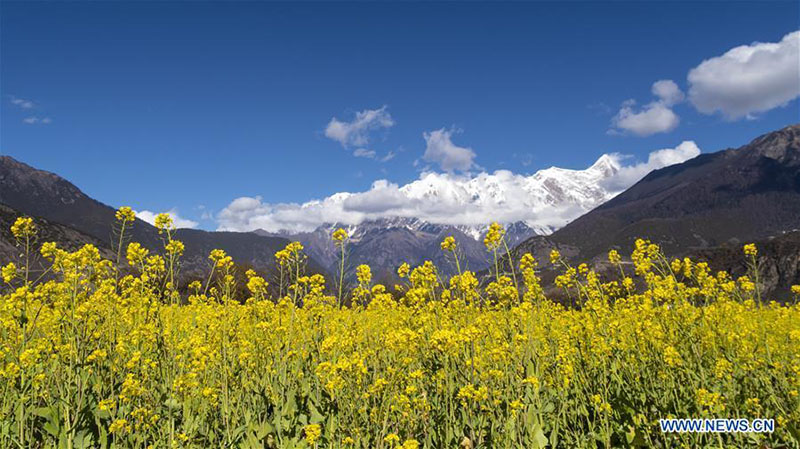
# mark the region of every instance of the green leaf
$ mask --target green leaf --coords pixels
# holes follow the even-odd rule
[[[51,407],[39,407],[32,410],[33,414],[42,418],[44,418],[50,421],[53,421],[54,414],[57,412]]]
[[[43,429],[49,434],[54,437],[58,438],[60,431],[58,425],[52,422],[53,421],[48,421],[43,425]]]
[[[548,446],[548,440],[546,437],[540,424],[537,424],[534,429],[533,441],[534,443],[534,449],[542,449]]]
[[[73,447],[76,449],[87,449],[93,447],[93,436],[88,430],[84,429],[76,434],[73,440]]]
[[[308,406],[309,404],[310,418],[310,423],[314,424],[318,424],[324,421],[324,417],[313,403],[309,401]]]

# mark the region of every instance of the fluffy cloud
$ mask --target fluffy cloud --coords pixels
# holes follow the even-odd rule
[[[602,181],[602,185],[611,191],[621,191],[634,184],[650,172],[656,169],[680,163],[698,156],[701,152],[698,146],[692,141],[685,141],[674,148],[657,150],[650,153],[647,161],[626,166],[621,166],[616,175]],[[625,157],[616,153],[614,157],[618,160],[624,159]]]
[[[369,144],[369,136],[372,131],[384,128],[390,128],[394,125],[394,121],[387,110],[387,105],[377,109],[357,112],[355,118],[351,121],[342,121],[334,117],[330,121],[326,127],[325,132],[325,136],[340,143],[345,148],[357,147],[362,148]]]
[[[186,219],[179,216],[177,209],[173,208],[167,212],[172,218],[176,228],[187,228],[192,229],[197,227],[199,223],[192,220]],[[141,211],[134,211],[137,218],[138,218],[152,225],[155,225],[155,217],[160,213],[147,210]]]
[[[689,89],[689,100],[701,113],[710,114],[720,112],[729,119],[748,117],[786,104],[800,95],[800,30],[785,35],[779,43],[756,43],[736,47],[719,56],[708,59],[689,71],[688,75]]]
[[[620,110],[612,120],[612,128],[610,133],[629,132],[639,136],[647,136],[658,133],[671,131],[677,127],[680,121],[679,117],[673,111],[670,107],[684,100],[684,94],[673,80],[658,80],[652,86],[651,91],[658,99],[646,105],[638,112],[635,107],[636,103],[634,99],[624,102]]]
[[[677,127],[680,121],[679,117],[667,106],[659,102],[655,102],[645,106],[642,110],[637,112],[634,108],[636,103],[631,101],[625,103],[618,113],[613,119],[613,126],[617,129],[630,132],[638,136],[647,136],[658,133],[671,131]]]
[[[474,160],[476,153],[470,148],[464,147],[460,147],[454,144],[451,139],[453,131],[442,129],[424,133],[423,136],[426,142],[426,148],[423,156],[423,160],[432,163],[438,164],[441,169],[448,172],[452,172],[456,170],[467,171],[475,167]]]
[[[419,218],[434,223],[470,226],[482,226],[494,220],[506,223],[525,221],[528,225],[542,229],[554,229],[560,227],[628,187],[652,170],[683,161],[697,155],[700,151],[693,142],[684,142],[675,148],[653,151],[646,162],[625,164],[630,158],[617,154],[604,155],[591,167],[585,170],[572,170],[552,167],[525,177],[503,169],[492,173],[465,174],[425,172],[415,181],[402,185],[383,180],[374,181],[370,189],[363,192],[341,192],[322,199],[301,203],[269,203],[258,197],[238,197],[217,215],[219,230],[249,231],[262,229],[273,232],[282,231],[300,232],[312,230],[324,223],[357,224],[365,220],[393,217]]]
[[[651,90],[654,95],[659,98],[660,103],[666,106],[671,106],[681,102],[685,98],[684,94],[674,81],[670,80],[660,80],[653,83]]]

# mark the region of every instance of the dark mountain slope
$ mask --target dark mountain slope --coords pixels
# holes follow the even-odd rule
[[[576,257],[586,260],[604,254],[609,248],[618,248],[628,252],[636,238],[647,238],[658,243],[671,255],[699,248],[715,247],[722,244],[762,239],[800,228],[800,125],[793,125],[760,137],[743,147],[700,156],[689,161],[652,172],[629,189],[549,236],[529,239],[517,247],[517,254],[549,246],[574,248]]]
[[[94,238],[104,246],[111,247],[113,236],[112,228],[115,221],[115,209],[91,198],[71,183],[55,174],[33,168],[8,156],[0,156],[0,201],[21,213],[64,225]],[[261,269],[274,268],[274,253],[290,242],[284,238],[258,235],[250,233],[214,232],[185,229],[178,229],[176,238],[185,243],[184,267],[187,274],[206,270],[209,250],[217,248],[223,249],[236,261]],[[161,250],[162,244],[157,228],[137,218],[131,233],[132,239],[153,250]],[[309,269],[314,272],[323,272],[322,267],[313,260],[309,260]]]
[[[112,258],[113,253],[104,243],[97,239],[67,226],[36,217],[35,221],[38,235],[34,252],[38,255],[38,249],[42,242],[57,242],[62,249],[75,250],[87,244],[91,244],[99,248],[104,257]],[[11,232],[10,227],[18,217],[25,214],[0,203],[0,266],[12,261],[16,261],[22,250],[15,245],[15,240]]]
[[[347,244],[346,268],[351,272],[360,264],[367,264],[372,268],[376,278],[396,280],[392,276],[400,265],[405,262],[413,266],[419,265],[428,260],[432,260],[443,273],[451,274],[455,272],[451,255],[443,253],[440,244],[448,236],[453,236],[458,244],[462,269],[481,270],[490,264],[491,255],[487,252],[482,240],[469,235],[456,226],[432,224],[418,219],[400,218],[385,218],[367,221],[355,226],[342,225],[351,234]],[[271,234],[261,230],[254,231],[260,235],[278,235],[302,242],[314,259],[325,264],[329,272],[335,272],[339,270],[340,251],[331,240],[331,235],[335,229],[340,227],[336,224],[325,224],[311,232]],[[532,230],[523,224],[519,224],[511,231],[511,237],[518,236],[525,232],[526,237],[532,234]]]
[[[791,285],[800,285],[800,231],[793,231],[788,233],[762,240],[755,241],[758,248],[758,255],[757,260],[759,271],[759,282],[769,299],[788,300],[792,298],[790,291]],[[723,270],[737,277],[747,274],[747,268],[741,245],[734,245],[729,244],[718,247],[696,250],[688,254],[693,260],[708,262],[714,270]]]
[[[709,263],[713,271],[724,270],[738,276],[747,273],[741,245],[754,241],[759,247],[758,261],[763,291],[770,298],[789,300],[789,287],[800,282],[800,160],[800,125],[793,125],[757,138],[743,147],[702,155],[689,161],[652,172],[632,187],[549,236],[532,237],[512,250],[515,260],[528,251],[542,263],[544,279],[551,279],[555,276],[547,256],[552,249],[558,249],[564,257],[574,263],[589,262],[600,272],[612,277],[617,276],[604,261],[609,249],[617,249],[624,255],[630,255],[636,238],[645,238],[661,245],[668,256],[686,256]]]

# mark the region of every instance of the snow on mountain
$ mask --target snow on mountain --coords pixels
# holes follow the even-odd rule
[[[400,188],[398,192],[411,201],[452,204],[482,208],[497,207],[522,200],[524,207],[544,213],[567,204],[572,213],[563,218],[568,221],[570,215],[587,211],[610,198],[614,193],[603,188],[601,181],[616,174],[620,166],[612,157],[604,156],[586,170],[571,170],[553,167],[526,177],[504,172],[484,174],[455,183],[449,175],[430,174]],[[347,231],[350,244],[357,253],[362,245],[373,248],[390,246],[393,251],[404,252],[397,247],[403,244],[418,245],[421,241],[423,248],[405,255],[414,263],[426,258],[435,258],[439,250],[437,245],[445,235],[458,235],[467,260],[475,268],[484,268],[488,260],[482,242],[490,224],[459,224],[437,223],[415,217],[402,217],[394,216],[365,220],[357,224],[337,223],[324,223],[312,231],[299,233],[285,230],[270,234],[301,241],[314,258],[324,263],[335,264],[338,255],[330,239],[333,232],[340,227]],[[536,220],[505,223],[507,245],[513,246],[533,235],[551,234],[560,224],[540,224]],[[353,194],[339,194],[326,200],[345,203]],[[413,237],[411,242],[395,236],[404,233]],[[364,252],[362,262],[371,262],[371,254]]]
[[[260,197],[241,197],[233,201],[218,214],[219,230],[248,231],[259,229],[281,234],[308,233],[327,223],[337,223],[355,227],[350,232],[356,232],[359,226],[371,221],[379,221],[385,226],[422,226],[413,219],[426,223],[453,226],[475,239],[480,238],[486,225],[493,221],[508,225],[521,222],[538,234],[550,233],[628,188],[652,170],[683,161],[698,155],[700,151],[693,142],[684,142],[676,147],[651,152],[647,162],[624,164],[625,156],[614,154],[603,155],[590,167],[580,170],[551,167],[529,175],[517,174],[507,170],[469,174],[425,172],[417,179],[402,186],[382,179],[375,181],[369,190],[358,192],[339,192],[322,199],[311,200],[301,204],[264,202]]]
[[[315,259],[334,268],[339,256],[330,238],[335,228],[344,228],[349,234],[350,263],[366,263],[389,273],[402,262],[417,263],[430,259],[448,265],[438,245],[448,234],[455,237],[468,265],[476,269],[484,268],[490,259],[482,243],[490,222],[497,221],[505,226],[507,244],[512,247],[532,236],[549,234],[615,196],[652,170],[696,156],[700,151],[693,142],[685,142],[676,148],[653,152],[646,163],[622,165],[623,156],[616,154],[604,155],[588,168],[579,170],[550,167],[529,175],[515,174],[507,170],[471,175],[456,175],[449,173],[423,173],[420,178],[402,186],[384,180],[376,181],[370,190],[357,193],[343,192],[299,205],[262,203],[260,198],[239,198],[220,214],[221,229],[250,230],[260,227],[259,234],[276,235],[300,241]]]

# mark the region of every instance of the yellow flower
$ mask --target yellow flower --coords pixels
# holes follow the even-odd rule
[[[304,427],[304,433],[306,442],[310,445],[314,446],[321,436],[321,426],[317,424],[309,424]]]
[[[696,391],[696,402],[704,411],[710,414],[720,413],[725,410],[724,398],[719,393],[711,392],[702,388]]]
[[[490,226],[488,231],[484,239],[484,243],[487,249],[491,251],[496,249],[501,245],[502,239],[505,234],[504,228],[497,222],[493,222]]]
[[[356,268],[356,273],[359,284],[368,285],[371,281],[372,276],[370,266],[362,264]]]
[[[755,257],[757,254],[757,249],[755,244],[751,243],[749,244],[744,245],[743,249],[744,253],[746,256]]]
[[[529,253],[525,253],[520,260],[520,269],[523,271],[530,270],[534,270],[538,265],[536,259]]]
[[[97,349],[87,356],[86,361],[90,363],[95,362],[95,361],[100,362],[106,358],[107,356],[107,351],[104,349]]]
[[[123,433],[127,431],[129,427],[127,419],[115,419],[109,427],[109,433]]]
[[[142,265],[150,252],[147,249],[142,247],[138,242],[132,242],[128,245],[127,250],[126,257],[130,265],[135,266]]]
[[[560,252],[557,250],[553,249],[550,253],[550,260],[551,264],[555,264],[559,262],[561,258]]]
[[[344,229],[340,228],[337,228],[332,234],[332,240],[338,244],[340,244],[344,242],[344,241],[348,239],[348,234]]]
[[[522,383],[525,384],[531,385],[534,389],[538,389],[539,387],[539,379],[534,376],[533,376],[525,378]]]
[[[670,267],[672,269],[673,273],[678,274],[682,271],[682,264],[681,260],[676,258],[671,262]]]
[[[18,217],[12,225],[11,228],[12,235],[18,240],[23,240],[34,237],[36,233],[36,226],[32,218],[28,217]]]
[[[189,284],[189,297],[178,296],[178,285],[197,277],[195,261],[187,265],[185,277],[173,280],[168,275],[184,245],[164,235],[170,256],[153,255],[139,243],[128,244],[126,257],[132,267],[115,270],[99,249],[89,245],[73,250],[45,242],[35,263],[35,281],[19,287],[0,284],[0,381],[8,398],[24,399],[42,409],[58,408],[62,373],[71,373],[84,383],[84,400],[93,407],[119,446],[143,441],[156,447],[169,446],[164,425],[183,410],[198,414],[202,422],[174,421],[175,446],[216,447],[226,444],[226,434],[203,430],[225,428],[225,409],[232,404],[264,404],[273,411],[288,410],[287,393],[295,404],[294,419],[283,420],[284,434],[304,448],[368,445],[392,449],[417,449],[424,444],[413,438],[427,430],[426,440],[460,442],[462,447],[516,447],[505,423],[518,423],[529,403],[544,420],[562,429],[583,428],[590,421],[613,431],[634,427],[646,441],[663,441],[654,419],[690,415],[700,417],[774,417],[779,427],[767,440],[776,447],[793,443],[781,426],[798,420],[800,309],[793,302],[754,304],[755,270],[741,278],[711,271],[710,265],[685,258],[669,261],[656,244],[638,239],[631,259],[635,265],[620,275],[596,273],[588,263],[571,266],[555,251],[556,266],[544,285],[531,254],[521,256],[516,281],[500,273],[483,280],[467,269],[449,276],[427,260],[414,268],[404,263],[396,272],[407,280],[394,292],[374,283],[369,266],[357,267],[353,295],[330,296],[324,275],[303,273],[302,245],[293,241],[278,253],[281,273],[269,272],[282,296],[271,302],[266,277],[254,268],[235,269],[233,257],[218,249],[209,254],[210,273]],[[58,446],[57,438],[45,431],[46,419],[27,420],[29,439],[20,445]],[[544,405],[560,398],[582,405],[583,411],[560,412]],[[18,279],[21,264],[16,259],[0,269],[3,280]],[[259,445],[278,447],[278,434],[268,432]],[[546,297],[555,285],[567,287],[557,302]],[[696,446],[715,445],[712,435],[697,435]],[[670,401],[660,401],[660,384],[674,392]],[[466,420],[474,424],[475,437],[463,437]],[[783,394],[771,395],[762,386],[775,384]],[[336,427],[329,435],[317,412]],[[629,404],[631,409],[618,413],[611,404]],[[661,404],[656,417],[643,404]],[[443,414],[441,408],[451,398],[455,409]],[[0,408],[0,423],[15,417]],[[665,446],[675,446],[680,440],[667,436]],[[790,291],[800,297],[800,285]],[[611,251],[609,262],[620,256]]]
[[[413,439],[407,439],[402,445],[402,449],[419,449],[419,443],[417,440]]]
[[[616,250],[610,250],[608,254],[608,259],[610,263],[616,264],[620,263],[621,259],[620,255],[619,254]]]
[[[209,253],[209,258],[213,263],[214,267],[218,269],[224,269],[233,267],[234,263],[233,259],[224,252],[226,251],[219,249],[214,249]]]
[[[10,283],[17,275],[17,267],[13,262],[9,262],[8,264],[3,267],[0,271],[4,283]]]
[[[174,223],[173,219],[170,214],[166,213],[159,213],[155,218],[155,225],[160,234],[165,231],[170,231],[174,230]]]
[[[169,240],[165,248],[168,254],[179,256],[183,254],[185,247],[183,243],[179,241],[175,240]]]
[[[123,206],[118,209],[115,214],[116,219],[120,222],[124,223],[133,222],[135,219],[135,214],[131,207]]]
[[[300,242],[294,241],[288,244],[285,249],[289,252],[292,253],[298,253],[304,249],[303,245]]]
[[[447,236],[441,243],[441,249],[445,251],[455,251],[456,247],[456,243],[454,237],[450,236]]]
[[[664,350],[663,356],[666,364],[671,367],[675,367],[681,365],[682,362],[680,354],[673,346],[667,346]]]
[[[55,258],[58,251],[57,244],[54,242],[45,242],[42,246],[40,252],[42,257],[52,262]]]
[[[115,407],[116,405],[114,400],[112,399],[104,399],[98,403],[98,409],[102,411],[108,411]]]
[[[401,264],[397,271],[398,276],[401,278],[406,278],[409,274],[410,271],[410,267],[408,263],[405,263]]]
[[[248,278],[247,287],[250,292],[256,295],[263,295],[267,293],[268,282],[264,280],[264,278],[255,275],[255,271],[251,273],[252,270],[248,270]]]

